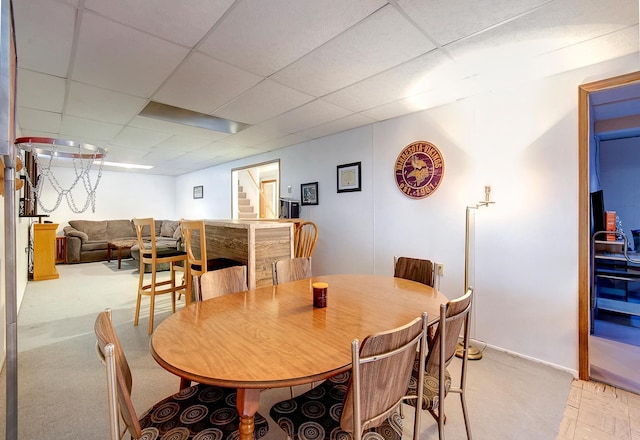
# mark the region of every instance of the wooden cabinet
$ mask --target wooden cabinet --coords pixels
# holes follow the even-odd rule
[[[56,260],[56,231],[59,224],[47,223],[37,223],[33,225],[33,275],[32,279],[35,281],[43,280],[56,279],[60,277],[55,266]]]

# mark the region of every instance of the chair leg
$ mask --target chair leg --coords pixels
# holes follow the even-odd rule
[[[134,322],[134,326],[138,326],[139,321],[139,317],[141,302],[141,294],[139,289],[137,296],[135,313]]]
[[[174,263],[171,263],[170,271],[171,273],[171,287],[172,309],[172,313],[176,313],[176,291],[175,274]]]
[[[460,395],[461,403],[463,414],[467,436],[467,440],[472,440],[472,437],[470,427],[466,402],[464,392],[461,392]]]
[[[143,289],[144,277],[144,264],[141,257],[140,264],[140,270],[138,290],[136,303],[136,307],[134,321],[134,326],[137,326],[139,322],[139,317],[141,302],[141,298]]]
[[[156,270],[155,265],[152,269],[151,277],[150,294],[150,310],[149,321],[148,334],[151,335],[153,331],[154,312],[155,300],[156,278]]]

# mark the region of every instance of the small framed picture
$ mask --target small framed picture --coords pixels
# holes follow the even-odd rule
[[[337,193],[346,192],[361,191],[361,162],[351,163],[337,166]]]
[[[305,206],[306,205],[318,205],[318,182],[309,183],[301,184],[301,205]]]
[[[199,186],[194,186],[193,189],[193,198],[196,199],[202,199],[203,197],[203,186],[201,185]]]

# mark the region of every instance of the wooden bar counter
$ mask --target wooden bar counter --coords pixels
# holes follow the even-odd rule
[[[272,285],[272,262],[281,259],[293,258],[294,252],[294,224],[290,222],[271,221],[231,220],[205,220],[207,243],[207,258],[229,258],[247,264],[247,284],[250,289]]]

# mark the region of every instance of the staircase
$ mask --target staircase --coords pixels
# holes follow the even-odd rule
[[[246,197],[246,193],[243,191],[243,187],[239,185],[238,188],[238,219],[255,219],[258,217],[258,213],[254,212],[254,208],[251,204],[249,199]]]

